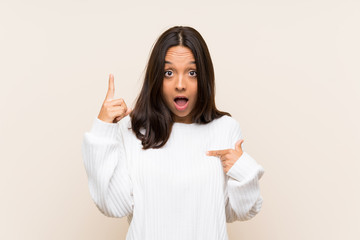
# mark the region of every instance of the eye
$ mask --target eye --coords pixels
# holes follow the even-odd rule
[[[166,75],[166,73],[171,73],[172,74],[172,72],[170,71],[165,71],[165,77],[170,77],[172,75],[169,76],[170,75]]]
[[[196,77],[197,75],[196,71],[190,71],[190,73],[194,73],[194,75],[192,74],[190,74],[191,76]]]

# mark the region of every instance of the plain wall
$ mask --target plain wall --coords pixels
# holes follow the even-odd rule
[[[124,239],[128,228],[126,218],[110,218],[101,214],[90,197],[81,151],[82,135],[90,129],[94,119],[98,114],[107,90],[109,72],[115,75],[115,98],[123,98],[129,107],[133,107],[141,86],[147,61],[153,44],[163,31],[175,25],[192,26],[201,33],[208,45],[213,60],[216,78],[216,101],[218,109],[230,112],[239,122],[243,131],[245,151],[264,167],[265,173],[260,182],[264,202],[260,213],[249,221],[227,224],[230,239],[253,240],[265,240],[360,239],[360,199],[358,174],[360,169],[360,107],[360,46],[360,1],[282,1],[278,0],[232,1],[77,1],[9,1],[0,2],[0,157],[1,161],[0,170],[0,239],[35,240]]]

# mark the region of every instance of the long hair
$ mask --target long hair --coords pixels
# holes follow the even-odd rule
[[[196,104],[192,112],[192,123],[205,124],[224,115],[232,116],[230,113],[220,111],[216,108],[215,101],[215,79],[213,65],[208,48],[204,40],[198,31],[191,27],[185,26],[174,26],[161,34],[158,38],[151,52],[147,66],[142,88],[136,102],[135,106],[130,114],[131,120],[131,127],[136,136],[142,143],[144,150],[150,148],[160,148],[165,145],[169,138],[172,128],[174,120],[173,114],[166,104],[162,92],[162,85],[164,78],[165,57],[168,49],[174,46],[183,46],[189,48],[194,56],[196,64],[197,74],[197,85],[198,91]],[[139,131],[143,127],[143,133]]]

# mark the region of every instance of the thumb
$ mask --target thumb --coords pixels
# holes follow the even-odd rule
[[[238,151],[242,151],[241,146],[241,145],[244,141],[244,139],[241,139],[237,141],[235,145],[235,150]]]
[[[132,111],[132,109],[131,108],[127,108],[127,110],[125,114],[125,116],[131,113]]]

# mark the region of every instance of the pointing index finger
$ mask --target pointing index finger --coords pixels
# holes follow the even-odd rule
[[[114,91],[115,93],[114,84],[114,77],[111,73],[109,76],[108,92],[107,90],[106,100],[110,100],[114,99]]]
[[[220,156],[227,153],[228,151],[228,149],[224,149],[226,150],[218,150],[208,151],[205,153],[209,156]]]

